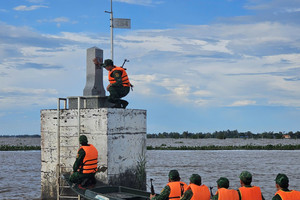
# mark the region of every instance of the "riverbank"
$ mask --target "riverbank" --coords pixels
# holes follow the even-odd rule
[[[210,138],[206,139],[182,139],[184,138],[176,139],[168,138],[164,139],[156,138],[149,138],[146,140],[147,150],[300,150],[300,139],[241,139],[237,138],[219,139]],[[0,137],[0,151],[32,150],[41,150],[40,143],[41,143],[40,138],[24,137]]]

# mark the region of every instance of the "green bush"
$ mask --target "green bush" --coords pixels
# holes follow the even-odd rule
[[[17,151],[32,150],[41,150],[41,147],[39,146],[15,146],[5,145],[1,145],[0,147],[0,151]]]

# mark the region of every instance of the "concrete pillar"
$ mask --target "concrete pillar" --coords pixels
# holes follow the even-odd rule
[[[96,47],[92,47],[88,49],[87,48],[86,67],[86,83],[85,87],[83,91],[83,96],[92,96],[96,95],[98,96],[105,97],[105,91],[103,85],[103,68],[94,64],[93,59],[97,57],[101,59],[103,59],[103,50]]]
[[[139,189],[146,189],[145,157],[146,147],[146,110],[128,109],[99,108],[95,109],[80,109],[81,134],[85,134],[88,138],[89,143],[93,144],[99,150],[99,158],[98,156],[99,165],[106,165],[108,168],[106,172],[97,174],[96,178],[105,183],[111,185],[118,185],[127,186]],[[41,157],[42,161],[41,172],[41,199],[56,199],[56,181],[57,149],[57,110],[41,110]],[[62,171],[71,172],[78,148],[78,113],[77,109],[63,109],[60,114],[61,153],[61,159]]]

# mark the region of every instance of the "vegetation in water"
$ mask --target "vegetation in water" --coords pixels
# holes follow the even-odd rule
[[[1,145],[0,147],[0,151],[17,151],[32,150],[41,150],[41,147],[39,146],[17,146],[5,145]]]
[[[253,145],[235,146],[217,146],[213,145],[207,146],[182,146],[178,147],[166,146],[161,146],[155,147],[151,146],[147,146],[147,150],[300,150],[300,144],[298,145],[282,145],[280,144],[276,145],[272,145],[268,144],[270,145],[260,146]]]

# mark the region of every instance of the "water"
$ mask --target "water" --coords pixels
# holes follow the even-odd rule
[[[250,171],[253,175],[253,184],[261,187],[265,199],[271,199],[276,191],[275,188],[275,178],[278,173],[285,173],[290,179],[290,189],[300,190],[300,171],[299,173],[300,160],[298,159],[300,151],[261,151],[255,150],[251,151],[241,150],[236,150],[232,151],[148,151],[147,154],[148,161],[147,166],[147,184],[150,184],[149,178],[154,179],[155,189],[157,193],[164,187],[168,180],[168,172],[172,169],[177,169],[179,172],[183,181],[189,183],[189,178],[191,174],[196,173],[200,174],[202,178],[202,183],[214,187],[213,191],[216,192],[216,182],[219,177],[224,176],[228,178],[232,189],[237,189],[240,185],[238,175],[244,170]]]
[[[234,150],[230,151],[147,151],[147,178],[148,190],[150,190],[150,178],[154,179],[154,186],[157,193],[164,187],[168,180],[168,171],[176,168],[179,172],[183,181],[189,183],[188,179],[191,174],[196,173],[202,175],[202,182],[208,186],[213,186],[216,192],[216,181],[219,177],[224,176],[230,180],[230,187],[234,189],[239,188],[239,175],[241,171],[246,170],[250,171],[253,175],[253,184],[261,187],[265,199],[271,199],[275,192],[275,177],[277,173],[286,173],[290,179],[290,189],[300,190],[300,170],[299,172],[300,160],[298,158],[300,150],[290,151],[259,151]],[[0,157],[1,161],[0,170],[0,200],[17,200],[22,199],[26,200],[39,199],[41,191],[40,180],[41,159],[40,156],[40,151],[12,151],[0,152]]]
[[[1,162],[0,169],[0,200],[18,200],[22,199],[27,200],[31,200],[36,199],[40,197],[41,189],[41,155],[40,151],[0,151],[0,158]]]

